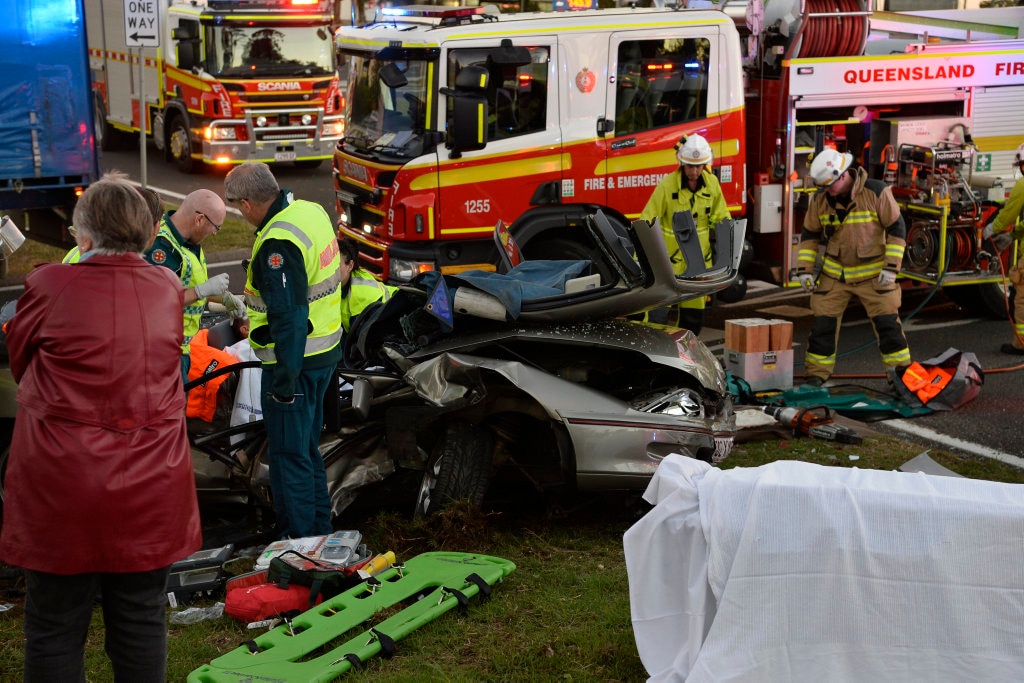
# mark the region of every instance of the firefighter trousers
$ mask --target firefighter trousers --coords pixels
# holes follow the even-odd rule
[[[905,367],[911,364],[911,356],[899,316],[899,308],[901,304],[901,290],[898,284],[880,288],[874,278],[853,284],[839,281],[824,275],[819,279],[819,285],[809,299],[814,321],[805,356],[805,376],[827,380],[834,370],[839,333],[842,317],[850,301],[855,297],[861,302],[873,326],[883,364],[887,367]]]
[[[1024,256],[1013,266],[1009,270],[1007,276],[1013,286],[1013,319],[1015,335],[1011,345],[1018,349],[1024,349],[1024,296],[1022,296],[1022,288],[1024,288]]]

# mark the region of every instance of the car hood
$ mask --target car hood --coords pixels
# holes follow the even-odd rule
[[[674,328],[657,329],[648,325],[622,320],[599,320],[594,322],[578,323],[523,325],[497,325],[445,336],[435,343],[419,348],[404,356],[401,364],[408,368],[444,353],[454,352],[472,354],[484,349],[517,343],[553,345],[564,347],[578,346],[611,351],[643,354],[653,362],[678,369],[692,376],[706,389],[722,394],[727,392],[726,375],[717,357],[691,331]]]

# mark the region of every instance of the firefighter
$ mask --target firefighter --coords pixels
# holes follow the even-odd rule
[[[349,331],[356,317],[370,304],[378,301],[386,302],[398,288],[381,283],[369,272],[358,266],[358,243],[350,237],[339,241],[341,261],[341,322],[345,332]]]
[[[706,267],[712,264],[711,232],[719,222],[729,218],[730,214],[717,177],[709,170],[713,155],[707,140],[698,133],[683,138],[676,149],[676,157],[680,165],[678,169],[667,175],[656,187],[641,214],[641,218],[648,221],[659,220],[675,273],[681,276],[686,270],[686,263],[675,237],[672,218],[676,212],[689,211],[693,216]],[[674,323],[697,334],[701,331],[705,318],[705,298],[701,296],[668,308],[651,311],[647,319],[654,322]]]
[[[1014,240],[1024,234],[1024,178],[1018,180],[1003,207],[983,231],[983,237],[992,240],[995,247],[1001,252]],[[1019,291],[1024,283],[1024,253],[1021,258],[1010,270],[1008,276],[1014,287],[1015,293],[1013,316],[1015,334],[1013,341],[1002,344],[1001,352],[1014,355],[1024,355],[1024,298]],[[1024,142],[1018,148],[1013,164],[1014,168],[1024,175]]]
[[[883,364],[888,368],[901,369],[911,364],[911,356],[899,316],[901,290],[896,281],[906,245],[906,227],[890,187],[880,180],[870,179],[864,169],[853,165],[853,155],[826,148],[813,158],[810,170],[811,178],[820,189],[812,197],[805,218],[798,249],[797,280],[811,295],[809,304],[815,317],[805,356],[806,384],[821,386],[829,379],[834,369],[839,330],[844,311],[853,297],[859,299],[872,323],[877,338]],[[815,277],[820,244],[825,246],[818,282]]]

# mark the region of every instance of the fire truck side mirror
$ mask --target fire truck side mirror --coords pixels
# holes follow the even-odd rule
[[[462,152],[483,149],[487,143],[487,137],[489,110],[486,94],[490,76],[488,70],[480,65],[468,65],[460,71],[455,80],[455,88],[441,88],[440,92],[451,99],[450,118],[448,122],[448,138],[447,145],[451,150],[450,158],[458,158]]]
[[[506,38],[501,41],[500,47],[494,49],[489,52],[488,58],[491,63],[497,66],[510,66],[519,67],[528,65],[532,63],[532,58],[528,48],[521,46],[513,46],[510,39]]]
[[[409,83],[404,73],[393,63],[388,63],[381,69],[380,74],[381,81],[390,88],[398,88],[403,87]]]

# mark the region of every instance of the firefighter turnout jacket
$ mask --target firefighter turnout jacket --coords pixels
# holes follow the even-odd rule
[[[853,284],[877,277],[882,269],[899,272],[906,245],[906,227],[898,206],[888,185],[879,180],[870,179],[863,168],[857,168],[848,205],[843,205],[841,199],[819,190],[812,198],[806,216],[799,245],[797,273],[812,273],[815,268],[820,244],[826,244],[821,274],[837,280]]]
[[[687,265],[675,237],[672,218],[675,213],[685,211],[690,212],[693,218],[706,266],[712,265],[711,231],[720,221],[728,219],[730,214],[717,178],[707,168],[702,171],[694,191],[689,190],[682,168],[678,168],[663,179],[655,189],[642,211],[641,218],[650,222],[658,218],[674,272],[678,275],[685,273]],[[704,309],[705,297],[698,297],[678,305],[684,307]]]

